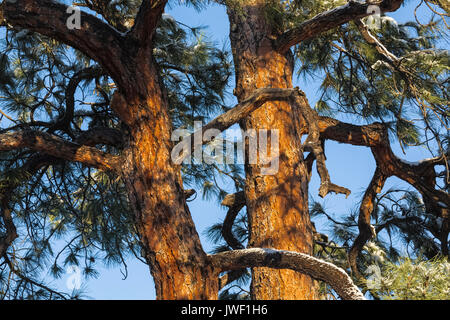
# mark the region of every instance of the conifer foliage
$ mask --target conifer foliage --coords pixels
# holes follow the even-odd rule
[[[187,1],[147,0],[82,0],[74,2],[58,0],[2,0],[0,10],[0,299],[82,299],[83,291],[66,292],[51,286],[49,279],[58,279],[72,266],[79,268],[86,279],[98,276],[98,265],[119,265],[126,279],[128,259],[138,259],[149,265],[159,299],[287,299],[306,298],[381,299],[449,299],[448,279],[450,183],[449,93],[448,6],[444,1],[376,1],[381,16],[373,16],[366,1],[191,0]],[[205,124],[220,115],[213,123],[222,131],[236,124],[246,129],[257,129],[268,123],[290,136],[280,137],[280,171],[271,178],[262,177],[254,164],[186,162],[180,165],[170,160],[173,129],[184,129],[192,133],[198,120]],[[314,162],[321,181],[319,196],[334,199],[332,193],[349,195],[352,190],[333,184],[325,162],[326,140],[370,148],[377,167],[354,212],[337,217],[319,202],[307,197]],[[164,12],[171,5],[190,5],[200,11],[212,4],[226,7],[230,24],[230,48],[209,40],[204,27],[189,25]],[[211,226],[206,234],[217,247],[212,253],[204,252],[189,210],[189,201],[201,194],[204,198],[217,200],[228,212],[224,221]],[[311,106],[301,88],[292,89],[292,76],[319,82],[318,102]],[[417,7],[406,24],[395,21],[388,13],[416,2]],[[425,148],[430,158],[412,163],[394,150],[406,151],[410,148]],[[69,29],[66,24],[70,4],[81,9],[81,28]],[[385,183],[393,176],[408,184],[386,190]],[[238,105],[230,105],[231,91],[237,97]],[[263,287],[285,285],[285,290]]]

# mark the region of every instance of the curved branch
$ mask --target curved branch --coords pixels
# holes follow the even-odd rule
[[[362,250],[367,241],[376,236],[375,228],[370,223],[371,215],[374,209],[376,195],[381,192],[387,177],[382,172],[379,167],[377,167],[370,183],[364,195],[360,208],[358,223],[359,234],[358,235],[349,251],[348,258],[350,266],[354,275],[358,278],[362,277],[357,267],[357,258]]]
[[[221,233],[226,242],[231,248],[235,250],[244,248],[238,239],[233,235],[232,229],[234,222],[239,212],[245,205],[245,199],[244,192],[243,191],[236,193],[227,195],[222,202],[222,205],[229,207],[226,217],[223,223]]]
[[[371,147],[380,145],[384,140],[388,139],[387,135],[387,131],[384,125],[381,123],[376,122],[368,125],[360,125],[362,126],[347,123],[328,117],[320,116],[318,121],[319,125],[320,134],[322,138],[348,144]]]
[[[224,252],[209,256],[213,265],[223,271],[257,267],[266,267],[278,269],[291,269],[308,275],[315,279],[323,281],[330,285],[339,295],[342,299],[349,300],[365,300],[364,296],[354,284],[348,274],[342,269],[330,263],[321,260],[306,254],[289,251],[270,249],[253,248],[247,249]]]
[[[168,0],[143,0],[138,13],[135,19],[134,25],[130,32],[130,36],[131,36],[140,41],[141,45],[144,46],[150,43],[153,37],[154,32],[160,20],[166,4]]]
[[[103,170],[115,170],[120,165],[120,157],[105,153],[95,148],[70,142],[53,135],[43,132],[28,130],[0,134],[0,151],[8,151],[21,148],[28,148],[55,157],[66,160],[83,163],[84,165]]]
[[[372,14],[368,9],[371,4],[371,1],[363,2],[350,0],[347,4],[319,14],[316,16],[302,23],[296,27],[283,33],[276,41],[276,47],[278,51],[285,52],[295,45],[305,40],[307,40],[317,36],[322,33],[346,23],[350,21],[366,17]],[[382,1],[372,2],[379,6],[382,12],[391,12],[397,10],[403,2],[403,0],[386,0]]]
[[[70,80],[66,88],[65,93],[66,108],[64,113],[48,130],[49,133],[53,133],[57,130],[62,130],[69,133],[69,125],[72,120],[74,116],[75,104],[75,93],[80,82],[84,80],[94,78],[92,77],[100,76],[102,73],[101,69],[97,66],[93,66],[88,68],[83,69],[75,74]]]
[[[318,172],[321,179],[321,182],[319,190],[319,196],[323,198],[324,197],[331,192],[345,194],[347,198],[351,192],[349,189],[339,186],[331,182],[329,174],[326,165],[326,158],[324,152],[324,141],[320,138],[319,117],[317,112],[310,107],[305,95],[303,94],[298,94],[294,96],[294,103],[299,109],[308,127],[308,136],[303,145],[304,150],[313,153],[315,158]]]
[[[269,101],[278,100],[286,100],[294,94],[299,92],[298,88],[291,88],[287,89],[281,88],[261,88],[255,90],[249,97],[225,113],[217,117],[207,124],[187,137],[183,139],[182,146],[181,144],[179,149],[188,150],[193,153],[195,149],[203,145],[203,139],[196,139],[197,136],[203,137],[203,132],[210,129],[215,129],[221,131],[225,130],[246,117],[265,103]],[[177,157],[174,162],[179,164],[182,163],[185,158],[189,156],[189,152],[184,152]]]
[[[102,65],[112,77],[120,85],[125,85],[127,72],[122,57],[125,53],[124,44],[125,37],[115,29],[101,20],[85,12],[81,12],[81,29],[68,29],[67,22],[71,14],[67,12],[69,6],[50,0],[12,0],[4,1],[0,6],[0,21],[15,28],[25,28],[31,31],[45,35],[69,45],[79,50]]]
[[[344,143],[355,145],[371,147],[372,152],[378,165],[386,177],[395,176],[409,183],[421,193],[424,197],[424,201],[428,200],[428,207],[434,211],[440,212],[444,208],[438,203],[442,203],[448,208],[450,208],[450,198],[449,194],[441,190],[435,189],[435,182],[436,174],[433,168],[437,165],[444,164],[445,159],[444,155],[414,163],[410,163],[399,158],[392,151],[386,126],[380,123],[359,126],[338,121],[338,120],[326,117],[320,117],[319,122],[320,134],[322,138]],[[448,216],[448,209],[446,213],[442,213],[441,216]]]
[[[321,137],[327,139],[349,144],[370,147],[377,164],[377,169],[373,179],[366,192],[360,211],[360,215],[358,223],[360,228],[360,234],[356,240],[349,255],[350,264],[354,273],[357,274],[356,261],[358,255],[367,240],[370,239],[372,230],[370,227],[370,214],[373,209],[373,198],[377,192],[378,186],[382,186],[388,177],[395,176],[410,184],[421,193],[427,211],[435,214],[443,219],[442,235],[448,235],[448,228],[450,212],[450,195],[442,190],[436,189],[436,177],[435,166],[444,164],[448,157],[443,155],[415,163],[410,163],[402,160],[394,154],[390,145],[388,133],[386,126],[380,123],[361,126],[344,123],[334,119],[326,117],[319,117],[319,124]],[[445,247],[443,252],[449,252]]]

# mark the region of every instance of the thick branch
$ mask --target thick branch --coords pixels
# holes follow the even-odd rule
[[[319,190],[319,196],[323,198],[330,192],[345,194],[347,198],[351,192],[349,189],[339,186],[331,182],[329,174],[326,165],[326,158],[324,152],[324,145],[322,140],[321,142],[319,123],[319,117],[316,111],[310,108],[307,100],[304,95],[296,95],[294,98],[294,103],[299,109],[308,127],[308,136],[303,145],[304,150],[313,153],[316,161],[317,170],[321,179],[321,184]]]
[[[104,170],[113,170],[117,168],[120,162],[120,157],[111,155],[92,147],[81,145],[64,140],[56,136],[37,131],[25,130],[25,131],[5,133],[6,134],[0,134],[0,151],[7,151],[22,148],[27,148],[50,155],[51,156],[66,160],[79,162],[89,166]]]
[[[434,166],[444,163],[446,157],[441,156],[414,163],[409,163],[398,158],[393,152],[390,145],[388,133],[386,126],[380,123],[359,126],[338,121],[338,120],[326,117],[320,117],[319,122],[320,134],[322,138],[349,144],[370,147],[377,163],[385,176],[389,177],[394,175],[412,185],[419,191],[431,199],[436,203],[441,202],[450,207],[450,198],[447,193],[435,188],[435,182],[436,174],[434,171]]]
[[[103,66],[119,85],[126,85],[126,71],[123,66],[122,57],[125,54],[124,49],[124,36],[106,23],[95,17],[82,11],[81,14],[81,28],[69,29],[67,23],[72,14],[67,13],[68,6],[51,0],[18,0],[14,1],[4,1],[0,6],[0,19],[15,28],[24,28],[47,36],[74,47],[98,62]]]
[[[202,133],[210,129],[215,129],[221,131],[225,130],[246,117],[265,103],[269,101],[278,100],[286,100],[291,96],[299,92],[298,88],[285,89],[279,88],[261,88],[254,91],[251,96],[240,103],[225,113],[219,116],[183,140],[184,146],[183,150],[190,149],[191,153],[197,148],[203,145],[203,139],[195,139],[195,137],[199,136],[203,137]],[[189,154],[183,153],[174,161],[177,163],[181,163]]]
[[[57,130],[62,130],[66,132],[70,132],[69,125],[73,118],[75,109],[75,95],[77,88],[81,81],[95,77],[101,75],[102,73],[101,69],[97,66],[87,68],[83,69],[75,74],[70,80],[66,88],[65,93],[66,108],[64,114],[49,128],[48,132],[51,133],[55,132]]]
[[[321,116],[319,119],[319,126],[320,134],[322,138],[348,144],[371,147],[380,145],[388,138],[386,129],[384,125],[380,123],[375,123],[361,126],[352,124],[345,123],[335,119]]]
[[[123,132],[117,129],[105,127],[98,127],[85,131],[83,131],[75,140],[76,143],[82,145],[89,146],[93,147],[97,145],[106,145],[116,147],[121,149],[124,143]]]
[[[161,18],[161,14],[163,13],[167,0],[143,0],[141,6],[137,15],[135,21],[134,25],[129,35],[140,41],[141,45],[145,45],[150,43],[152,39],[155,30]]]
[[[245,199],[244,192],[243,191],[236,193],[227,195],[222,202],[222,205],[230,207],[224,220],[221,232],[223,237],[228,245],[235,250],[244,248],[240,241],[233,235],[232,229],[235,220],[239,212],[245,205]]]
[[[276,46],[279,52],[286,52],[291,47],[303,41],[317,36],[322,33],[346,23],[350,21],[366,17],[372,14],[368,9],[371,1],[363,2],[350,0],[347,4],[322,13],[302,23],[296,27],[283,33],[276,41]],[[382,12],[391,12],[397,10],[403,2],[403,0],[384,0],[377,3]]]
[[[246,99],[225,113],[216,118],[203,127],[203,130],[216,129],[223,131],[227,129],[244,118],[267,102],[277,100],[287,100],[291,96],[300,92],[297,88],[291,88],[287,89],[281,88],[260,88],[262,89],[257,89]]]
[[[376,236],[375,228],[370,223],[371,215],[375,206],[376,195],[381,192],[387,177],[383,174],[381,170],[377,167],[373,177],[363,197],[362,203],[361,203],[358,221],[359,234],[356,239],[349,252],[348,258],[352,271],[358,278],[361,276],[357,267],[357,258],[367,241]]]
[[[319,128],[321,138],[354,145],[371,147],[371,149],[378,166],[386,177],[395,176],[409,183],[421,193],[428,211],[435,212],[446,220],[449,216],[450,200],[449,194],[441,190],[436,189],[436,173],[434,169],[436,165],[444,165],[447,157],[443,155],[415,163],[411,163],[402,160],[394,154],[390,145],[388,133],[386,126],[380,123],[375,123],[367,125],[355,125],[342,122],[338,120],[326,117],[319,117]],[[309,130],[306,126],[303,130]],[[300,132],[304,134],[308,132]]]
[[[330,285],[339,295],[342,299],[351,300],[364,300],[364,296],[354,284],[346,272],[342,269],[332,264],[313,257],[306,254],[289,251],[269,249],[251,248],[252,249],[237,250],[220,253],[209,256],[213,265],[223,271],[257,267],[266,267],[278,269],[291,269],[308,275],[315,279],[323,281]]]
[[[371,230],[370,225],[370,214],[373,209],[373,204],[368,203],[373,197],[377,184],[391,176],[395,176],[410,184],[420,192],[423,198],[427,211],[436,215],[444,219],[443,228],[443,234],[445,234],[445,226],[448,226],[450,202],[450,197],[448,193],[436,188],[436,177],[435,166],[445,164],[447,157],[443,155],[415,163],[410,163],[402,160],[394,154],[390,145],[387,127],[380,123],[360,126],[341,122],[332,118],[320,117],[319,122],[321,137],[327,139],[349,144],[370,147],[377,164],[377,171],[375,176],[366,192],[363,203],[361,207],[359,223],[361,232],[354,244],[349,257],[353,270],[356,274],[356,258],[367,240],[370,239]]]

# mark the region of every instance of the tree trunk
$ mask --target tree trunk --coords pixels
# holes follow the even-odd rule
[[[256,165],[245,163],[246,181],[245,191],[249,224],[249,247],[274,248],[312,254],[313,242],[308,206],[308,186],[307,171],[301,150],[301,139],[299,132],[303,123],[297,110],[287,102],[268,102],[240,123],[243,130],[252,129],[279,130],[279,170],[273,175],[262,175],[261,168],[265,166],[260,164]],[[282,88],[292,88],[293,62],[292,54],[281,55],[273,49],[273,31],[265,18],[264,9],[265,1],[255,0],[246,3],[238,8],[228,8],[231,30],[230,34],[236,72],[236,85],[235,94],[240,102],[250,95],[255,89],[267,87]],[[253,268],[251,290],[253,299],[316,299],[313,280],[308,276],[289,270],[277,270],[265,268]]]
[[[126,161],[122,164],[122,175],[127,187],[129,199],[135,216],[137,229],[143,249],[143,255],[148,263],[155,283],[157,299],[217,299],[218,291],[218,274],[208,262],[207,255],[203,250],[183,193],[180,167],[173,164],[170,157],[172,145],[170,140],[172,128],[165,97],[158,79],[158,75],[153,63],[141,62],[138,71],[133,72],[129,83],[136,84],[132,91],[116,93],[112,104],[114,109],[125,119],[129,129],[128,144],[124,152]]]

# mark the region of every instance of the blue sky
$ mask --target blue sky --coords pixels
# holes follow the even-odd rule
[[[375,170],[375,164],[370,150],[366,148],[340,144],[328,141],[326,147],[327,163],[333,182],[346,187],[353,191],[348,199],[341,195],[328,195],[323,202],[325,207],[338,218],[356,207]],[[119,268],[104,268],[99,266],[99,277],[88,281],[84,287],[86,296],[93,299],[155,299],[154,286],[147,266],[130,257],[127,261],[128,269],[128,278],[124,280]],[[208,9],[198,12],[190,8],[182,7],[174,7],[166,11],[176,19],[191,26],[209,26],[205,31],[208,37],[220,46],[228,41],[229,26],[224,7],[216,5],[210,5]],[[190,203],[190,209],[206,250],[210,250],[212,246],[203,235],[204,231],[214,223],[224,219],[226,211],[213,202],[203,201],[199,196],[198,199]],[[297,85],[306,93],[311,105],[314,105],[318,98],[317,96],[318,82],[310,81],[296,81],[295,85]],[[407,155],[402,155],[396,145],[394,151],[409,161],[414,161],[429,157],[429,153],[424,148],[409,148]],[[413,3],[409,2],[407,6],[392,14],[387,14],[400,22],[413,18]],[[319,181],[315,172],[310,185],[310,195],[318,200],[318,189]],[[396,178],[390,178],[385,189],[395,185],[406,185]],[[65,275],[61,280],[55,281],[55,284],[64,288],[69,275]],[[327,232],[326,228],[322,223],[316,224],[319,231]],[[230,97],[229,106],[236,102]]]

